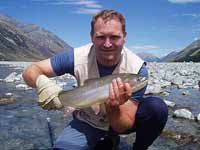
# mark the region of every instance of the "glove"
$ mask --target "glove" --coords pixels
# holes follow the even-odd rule
[[[63,89],[59,86],[53,81],[49,79],[49,78],[44,75],[41,75],[37,77],[36,82],[36,87],[39,98],[38,103],[42,108],[50,110],[51,109],[59,109],[63,107],[63,106],[60,101],[58,97],[58,95],[62,90]]]

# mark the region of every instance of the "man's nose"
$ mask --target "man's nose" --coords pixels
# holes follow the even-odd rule
[[[111,47],[112,45],[111,39],[110,38],[106,38],[104,42],[104,46],[107,47]]]

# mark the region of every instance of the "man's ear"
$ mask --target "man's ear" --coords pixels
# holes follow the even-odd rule
[[[124,32],[124,42],[125,44],[127,33],[127,32]]]
[[[126,38],[127,34],[127,32],[124,32],[124,38]]]

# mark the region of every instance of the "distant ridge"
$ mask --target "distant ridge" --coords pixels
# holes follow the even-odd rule
[[[0,13],[0,60],[15,61],[32,61],[39,60],[50,57],[51,56],[59,52],[66,50],[72,49],[72,47],[70,46],[62,40],[52,33],[46,30],[45,29],[33,24],[28,24],[22,23],[13,18],[6,15],[2,13]]]
[[[157,57],[150,53],[146,52],[140,52],[136,54],[144,60],[148,62],[159,62],[160,60],[161,59]]]

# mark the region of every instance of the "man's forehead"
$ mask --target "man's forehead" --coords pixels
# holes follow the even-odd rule
[[[103,32],[99,31],[95,31],[94,34],[96,36],[101,36],[106,34],[102,31]],[[113,32],[109,33],[110,35],[121,36],[122,34],[122,32],[118,31],[120,32],[115,32],[111,33]]]
[[[115,28],[122,29],[122,26],[121,22],[115,19],[110,20],[106,22],[100,18],[101,19],[98,19],[94,25],[94,29],[99,29],[104,30],[105,29],[106,31],[109,27],[110,29]]]
[[[116,18],[104,18],[100,17],[95,21],[97,22],[101,22],[105,24],[110,23],[108,22],[115,21],[120,22],[120,20],[119,19],[115,17]]]

